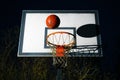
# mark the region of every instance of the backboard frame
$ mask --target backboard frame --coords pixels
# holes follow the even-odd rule
[[[25,22],[26,14],[29,13],[84,13],[82,14],[87,13],[94,13],[95,15],[95,19],[96,17],[95,21],[97,25],[99,25],[99,21],[98,12],[97,10],[23,10],[22,14],[21,25],[20,33],[19,42],[18,51],[17,56],[20,57],[52,57],[52,54],[48,53],[43,53],[35,52],[36,53],[27,52],[29,53],[25,52],[23,53],[22,51],[23,47],[23,43],[24,33],[25,29],[24,31],[25,27]],[[102,48],[100,47],[101,45],[102,44],[101,41],[101,35],[98,35],[97,39],[98,41],[97,40],[98,45],[95,45],[100,48],[97,49],[101,49],[97,51],[99,52],[91,55],[91,53],[90,56],[88,56],[89,53],[85,54],[84,57],[100,57],[103,56],[102,52]],[[79,56],[74,56],[77,57],[81,57],[81,53],[79,53]],[[45,47],[47,48],[49,47],[46,47],[46,44]],[[83,45],[82,45],[80,46],[85,46]],[[67,27],[66,29],[68,29]],[[88,46],[90,46],[89,44]]]

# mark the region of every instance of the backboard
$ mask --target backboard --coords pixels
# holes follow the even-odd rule
[[[52,57],[51,51],[49,47],[46,43],[46,39],[47,35],[53,32],[64,31],[64,32],[68,32],[74,35],[75,35],[75,46],[71,49],[69,57],[75,55],[73,56],[79,57],[83,56],[84,57],[88,56],[89,57],[93,56],[98,57],[102,56],[102,52],[101,48],[99,48],[101,44],[101,36],[99,30],[99,25],[98,12],[95,10],[23,10],[22,14],[21,27],[19,41],[18,52],[17,56],[20,57]],[[60,23],[58,27],[54,29],[49,29],[46,25],[46,18],[52,14],[56,15],[59,17],[60,21]],[[95,52],[92,52],[93,51]]]

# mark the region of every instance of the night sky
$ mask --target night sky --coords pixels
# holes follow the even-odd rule
[[[9,1],[6,0],[2,1],[1,2],[2,5],[0,7],[1,10],[0,14],[0,28],[9,29],[9,27],[15,26],[20,27],[21,22],[21,18],[22,10],[98,10],[99,14],[100,29],[102,38],[103,50],[104,57],[102,59],[102,65],[104,70],[113,71],[113,72],[118,70],[116,70],[119,66],[120,68],[119,60],[120,52],[119,48],[120,44],[119,24],[118,20],[119,21],[118,17],[120,17],[119,14],[119,8],[117,2],[114,0],[7,0]],[[17,55],[17,52],[16,53]]]

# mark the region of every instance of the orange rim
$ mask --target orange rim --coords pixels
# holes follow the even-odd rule
[[[72,45],[76,44],[75,43],[75,41],[74,39],[71,43],[64,45],[57,45],[48,41],[48,38],[52,35],[59,34],[57,33],[63,34],[67,34],[72,35],[75,40],[75,36],[72,34],[68,32],[64,32],[60,31],[62,32],[54,32],[50,34],[47,36],[47,40],[46,40],[48,45],[49,44],[50,44],[54,46],[67,46],[65,47]]]

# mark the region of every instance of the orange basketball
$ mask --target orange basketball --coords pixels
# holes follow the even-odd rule
[[[47,27],[51,29],[56,28],[59,26],[60,22],[60,20],[58,16],[54,15],[49,15],[46,20],[46,23]]]
[[[65,52],[64,46],[57,46],[56,49],[56,56],[59,57],[63,57]]]

